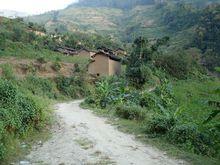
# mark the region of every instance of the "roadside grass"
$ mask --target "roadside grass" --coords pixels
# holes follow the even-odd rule
[[[41,130],[37,130],[30,128],[27,133],[18,138],[10,136],[9,134],[7,137],[7,155],[2,162],[2,165],[7,165],[11,163],[15,163],[15,162],[24,160],[24,157],[33,149],[32,147],[36,145],[39,142],[43,143],[48,140],[51,136],[50,130],[50,126],[48,124],[48,128],[45,128]]]
[[[43,141],[47,140],[50,136],[50,130],[51,126],[54,122],[51,104],[52,106],[57,101],[74,99],[84,94],[85,87],[84,84],[81,73],[78,73],[79,75],[71,77],[66,77],[58,76],[56,80],[47,78],[43,78],[32,75],[30,75],[24,78],[20,78],[13,74],[12,65],[5,64],[0,66],[3,72],[2,76],[0,78],[0,88],[0,92],[2,93],[0,101],[0,154],[2,154],[0,160],[1,164],[6,165],[17,161],[22,159],[30,151],[32,146],[38,141]],[[33,119],[33,123],[23,123],[19,121],[22,120],[28,121]],[[6,90],[4,86],[8,87]],[[23,144],[26,146],[23,148]],[[15,98],[12,96],[16,95]],[[17,113],[12,113],[15,111]],[[26,120],[25,117],[29,119]],[[21,110],[21,114],[19,113]]]
[[[195,154],[177,144],[172,144],[167,141],[167,137],[165,135],[159,136],[155,136],[151,134],[146,134],[146,123],[145,121],[131,120],[123,119],[117,116],[114,106],[109,106],[104,109],[97,108],[96,106],[86,105],[86,103],[82,103],[81,106],[82,108],[89,109],[99,116],[109,118],[108,122],[116,127],[121,131],[127,133],[132,134],[139,140],[145,143],[145,144],[154,146],[161,150],[166,152],[169,156],[187,161],[190,164],[201,165],[199,164],[213,165],[218,164],[220,160],[218,154],[215,158],[201,155]],[[215,92],[217,90],[220,88],[220,83],[219,79],[214,78],[209,80],[187,80],[177,81],[173,83],[174,93],[179,106],[183,109],[182,114],[183,118],[179,118],[183,121],[177,121],[183,123],[187,123],[192,121],[196,123],[200,124],[207,119],[210,114],[216,107],[211,107],[206,103],[210,100],[220,101],[220,94]],[[219,121],[219,116],[216,116],[211,123]],[[151,114],[152,116],[151,112],[147,112],[146,117],[146,121]]]
[[[101,117],[105,117],[109,119],[108,120],[107,122],[115,127],[122,132],[134,135],[136,139],[144,143],[144,144],[154,146],[162,151],[166,152],[166,154],[174,158],[179,159],[185,160],[187,163],[195,165],[199,165],[203,164],[208,165],[218,165],[219,161],[218,159],[198,155],[179,149],[178,147],[168,143],[165,137],[154,137],[148,136],[145,132],[144,123],[142,122],[132,120],[128,120],[120,118],[118,118],[113,111],[94,108],[92,108],[82,103],[81,106],[82,108],[91,110],[92,112]]]
[[[182,112],[190,122],[192,120],[198,123],[200,123],[207,119],[209,115],[212,111],[216,109],[215,107],[209,106],[208,102],[211,101],[220,101],[220,93],[216,91],[220,89],[220,80],[216,78],[217,79],[209,80],[201,80],[203,81],[195,80],[191,81],[193,80],[180,81],[174,82],[174,91],[176,99],[177,100],[179,105],[183,110]],[[220,120],[219,116],[213,120]]]

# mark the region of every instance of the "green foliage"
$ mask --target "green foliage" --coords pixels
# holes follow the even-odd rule
[[[37,61],[41,64],[43,64],[47,63],[47,62],[44,57],[40,57],[36,59],[38,60]]]
[[[172,116],[168,116],[160,114],[154,114],[154,116],[148,120],[146,130],[148,133],[153,134],[155,133],[160,135],[161,133],[161,135],[165,134],[174,126],[176,121],[175,120]]]
[[[80,98],[86,95],[87,91],[85,84],[84,78],[82,76],[78,76],[68,77],[60,76],[55,79],[55,80],[57,88],[62,94],[68,97],[73,98]]]
[[[219,102],[213,100],[219,100],[220,96],[218,91],[219,85],[219,80],[203,80],[203,82],[194,82],[197,80],[179,80],[175,83],[172,83],[166,79],[161,80],[161,84],[159,84],[150,92],[146,89],[137,90],[133,87],[128,85],[128,84],[124,78],[103,78],[92,91],[85,101],[85,103],[93,107],[106,108],[110,111],[104,111],[110,114],[112,110],[115,115],[121,118],[129,120],[134,120],[138,121],[141,128],[144,132],[148,134],[148,137],[161,138],[165,139],[169,142],[189,152],[213,157],[217,157],[219,151],[219,147],[220,142],[218,136],[220,135],[219,128]]]
[[[215,70],[216,71],[219,73],[220,73],[220,67],[216,67]]]
[[[37,130],[44,120],[44,114],[43,109],[33,96],[27,95],[29,94],[24,94],[18,87],[9,81],[8,80],[0,79],[0,161],[4,158],[7,153],[7,135],[18,137],[20,136],[28,130],[28,128],[32,127]]]
[[[211,5],[206,8],[203,12],[201,18],[199,22],[199,25],[196,30],[195,44],[204,52],[209,49],[210,49],[215,52],[219,53],[220,51],[220,47],[219,43],[220,43],[219,37],[220,23],[220,5],[216,4],[217,5]]]
[[[186,29],[197,24],[197,23],[199,19],[199,15],[200,13],[196,10],[198,9],[194,7],[190,4],[182,3],[178,3],[174,6],[165,8],[164,14],[162,19],[164,24],[167,25],[168,29],[173,31],[177,31]]]
[[[2,76],[6,79],[11,80],[15,78],[13,70],[11,65],[7,64],[2,64],[4,65],[0,66],[2,69]]]
[[[152,62],[153,58],[158,54],[159,54],[158,50],[160,46],[164,45],[168,42],[169,38],[170,37],[166,37],[159,39],[158,38],[154,44],[153,44],[148,40],[144,38],[140,37],[141,38],[138,38],[134,41],[133,50],[131,54],[127,57],[127,61],[126,74],[127,77],[133,85],[141,86],[149,80],[149,77],[146,76],[151,76],[151,70],[146,65],[150,62]]]
[[[169,141],[176,144],[185,144],[184,147],[185,147],[189,150],[191,150],[196,153],[198,154],[202,154],[210,156],[216,155],[217,148],[216,147],[217,143],[216,145],[215,140],[213,134],[214,133],[208,132],[210,133],[203,132],[199,130],[198,126],[197,126],[193,123],[186,123],[188,124],[179,125],[175,125],[177,126],[173,127],[168,136]]]
[[[174,77],[180,79],[186,79],[189,75],[194,69],[194,68],[199,66],[198,62],[194,59],[193,58],[191,54],[188,54],[182,51],[182,52],[180,51],[179,53],[175,54],[161,55],[156,58],[156,66],[164,70],[169,74]]]
[[[203,58],[203,65],[211,71],[214,71],[215,67],[218,67],[220,64],[220,55],[212,50],[208,50],[204,53]]]
[[[5,48],[5,41],[6,43],[5,39],[5,35],[2,33],[0,33],[0,50],[4,50]]]
[[[154,0],[101,0],[103,1],[95,0],[80,0],[77,4],[73,4],[74,7],[74,5],[78,6],[82,6],[99,7],[111,7],[115,8],[130,9],[138,5],[145,5],[154,4]]]
[[[133,105],[125,105],[119,104],[115,109],[115,111],[116,115],[122,118],[132,120],[136,120],[141,121],[139,120],[144,120],[146,116],[146,110],[140,107],[141,106]]]
[[[55,61],[52,65],[52,68],[53,70],[58,72],[59,71],[60,71],[62,66],[61,65],[59,61]]]
[[[133,91],[129,89],[128,84],[123,78],[111,77],[108,78],[104,78],[97,82],[96,85],[95,89],[91,91],[91,93],[87,100],[86,99],[87,103],[91,103],[94,104],[99,107],[104,108],[109,105],[116,105],[124,102],[131,103],[138,103],[139,101],[140,94],[136,91],[135,90]]]
[[[31,75],[27,77],[25,78],[27,79],[23,80],[22,86],[23,84],[24,88],[29,90],[32,94],[40,96],[47,96],[48,98],[55,99],[58,97],[58,94],[55,89],[56,85],[53,81],[48,79],[36,77],[36,76]]]

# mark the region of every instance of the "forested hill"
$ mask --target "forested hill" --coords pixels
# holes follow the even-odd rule
[[[48,32],[55,32],[62,33],[79,31],[89,33],[97,33],[106,36],[110,36],[115,40],[120,40],[124,42],[132,42],[137,36],[144,36],[151,38],[160,37],[166,35],[172,35],[177,36],[172,30],[171,34],[166,30],[174,29],[177,31],[185,30],[198,22],[199,18],[203,12],[202,10],[210,4],[220,2],[220,0],[149,0],[81,0],[77,3],[75,3],[62,10],[54,11],[39,15],[26,18],[27,21],[35,22],[44,25]],[[185,32],[184,33],[185,38],[193,35]],[[180,38],[181,33],[180,32],[177,38]],[[195,23],[191,22],[195,20]],[[180,24],[184,22],[184,25]],[[182,38],[180,42],[183,42]],[[123,10],[128,9],[130,10]]]
[[[79,0],[78,3],[74,3],[68,6],[71,7],[77,6],[80,7],[106,7],[124,9],[131,9],[139,5],[152,5],[156,4],[173,3],[188,3],[198,7],[203,7],[211,4],[212,3],[216,3],[220,1],[218,0]]]
[[[70,7],[72,6],[76,6],[93,7],[108,7],[115,8],[126,9],[130,9],[138,5],[145,5],[154,4],[155,2],[155,0],[100,0],[102,1],[98,0],[79,0],[79,2],[70,6]],[[162,1],[164,0],[159,0]]]

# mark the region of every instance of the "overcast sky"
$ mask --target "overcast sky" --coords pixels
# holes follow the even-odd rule
[[[24,12],[30,14],[38,14],[43,13],[47,11],[55,10],[64,8],[68,5],[72,3],[78,1],[76,0],[0,0],[0,10],[2,9],[19,11],[20,12]]]

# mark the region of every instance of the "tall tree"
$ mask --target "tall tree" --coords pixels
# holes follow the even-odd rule
[[[158,52],[158,48],[163,45],[164,45],[169,41],[169,37],[165,37],[160,39],[158,39],[155,41],[151,41],[142,37],[140,37],[135,40],[133,46],[133,50],[129,57],[128,55],[127,62],[126,75],[132,84],[139,86],[140,86],[146,82],[147,78],[147,77],[144,76],[147,74],[143,73],[143,72],[147,71],[146,70],[142,68],[146,68],[145,65],[150,62],[152,62],[154,55],[155,55],[160,52]]]

